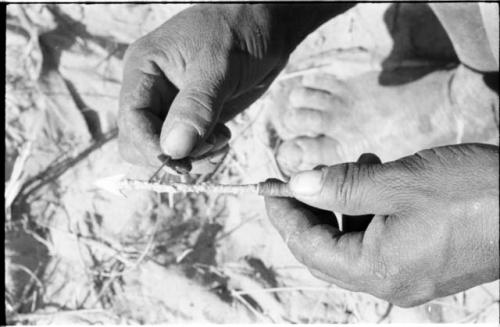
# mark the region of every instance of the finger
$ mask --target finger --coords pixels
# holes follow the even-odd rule
[[[222,78],[209,73],[205,73],[201,70],[194,70],[189,73],[184,88],[182,87],[172,103],[167,116],[162,127],[160,144],[164,153],[175,159],[182,158],[188,156],[198,143],[208,137],[216,123],[226,94],[220,86]]]
[[[287,128],[292,131],[299,131],[303,135],[312,136],[316,136],[323,133],[325,131],[331,129],[331,127],[328,113],[313,109],[303,108],[295,109],[288,110],[284,115],[284,123]]]
[[[159,137],[163,120],[169,107],[175,96],[177,90],[152,63],[146,64],[138,67],[129,63],[130,61],[125,66],[122,87],[120,93],[120,112],[118,120],[119,132],[119,143],[120,151],[125,159],[133,163],[148,165],[158,165],[157,157],[162,153],[159,144]]]
[[[296,258],[310,269],[318,270],[326,273],[333,278],[340,280],[346,283],[353,283],[353,280],[364,271],[358,269],[363,233],[342,234],[335,226],[322,224],[317,216],[297,201],[291,199],[267,197],[266,202],[266,208],[270,219]]]
[[[161,153],[159,142],[159,133],[162,123],[160,119],[153,114],[145,110],[128,110],[123,112],[119,118],[119,150],[124,159],[134,164],[153,166],[159,165],[158,157]]]
[[[318,170],[301,172],[291,177],[289,186],[295,197],[300,201],[312,206],[343,213],[351,215],[380,214],[388,215],[394,213],[401,182],[405,179],[399,175],[399,171],[388,169],[382,164],[343,163]]]
[[[190,155],[190,156],[194,158],[202,156],[210,152],[214,152],[222,148],[227,145],[231,137],[231,133],[229,129],[223,124],[216,124],[211,134],[203,141],[198,144],[193,150]]]

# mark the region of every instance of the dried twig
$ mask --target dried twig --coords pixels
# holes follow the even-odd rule
[[[296,287],[282,287],[268,288],[251,290],[243,291],[234,291],[231,293],[241,295],[257,293],[264,293],[285,292],[298,291],[325,292],[339,292],[339,290],[327,287],[321,287],[303,286],[300,286]]]
[[[101,313],[110,316],[110,313],[101,309],[82,309],[80,310],[69,310],[54,312],[42,312],[36,313],[16,314],[11,320],[14,322],[29,320],[33,320],[46,318],[51,317],[69,315],[74,315],[76,314],[81,315],[96,314]]]
[[[8,183],[6,183],[4,195],[5,199],[5,206],[6,220],[9,221],[11,216],[10,212],[10,208],[12,203],[20,191],[25,180],[24,167],[27,160],[31,153],[32,147],[32,142],[30,139],[22,149],[20,155],[16,159],[10,178]]]
[[[117,129],[113,129],[97,141],[93,142],[87,147],[76,155],[65,159],[51,165],[35,176],[24,183],[12,203],[13,208],[16,204],[20,207],[23,207],[24,202],[28,199],[28,197],[45,185],[57,179],[73,167],[89,156],[93,152],[115,138],[118,134]]]
[[[40,279],[38,278],[34,272],[33,272],[28,268],[23,265],[15,263],[10,263],[9,265],[11,269],[21,270],[22,271],[29,275],[32,280],[36,283],[39,288],[44,289],[44,286]]]
[[[235,298],[241,303],[251,312],[255,315],[255,316],[260,318],[260,320],[264,320],[266,318],[266,316],[259,312],[242,296],[237,292],[236,291],[232,291],[231,293],[234,298]],[[268,318],[270,319],[270,317],[267,317]]]
[[[377,321],[377,324],[379,324],[385,321],[389,316],[393,308],[393,304],[389,303],[385,311],[380,317]]]
[[[151,183],[138,180],[125,179],[120,182],[120,189],[147,190],[162,193],[217,193],[230,194],[253,193],[258,193],[259,189],[258,184],[235,185],[213,184],[203,183],[197,184],[175,183],[171,184]]]

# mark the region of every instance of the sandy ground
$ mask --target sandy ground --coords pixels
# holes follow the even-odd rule
[[[153,172],[126,163],[118,155],[116,139],[117,97],[120,85],[123,54],[129,44],[187,6],[183,5],[9,5],[7,11],[6,140],[6,278],[8,318],[11,323],[99,323],[222,322],[301,322],[305,323],[384,322],[499,322],[498,282],[485,285],[411,309],[400,309],[368,295],[349,292],[315,279],[294,259],[267,220],[261,199],[255,196],[178,195],[171,197],[139,192],[128,193],[125,199],[96,189],[93,183],[100,178],[119,173],[146,179]],[[293,53],[288,66],[265,95],[248,110],[229,124],[233,135],[230,153],[210,180],[229,183],[252,182],[281,175],[275,161],[275,143],[268,127],[274,99],[282,87],[302,74],[327,71],[342,79],[381,69],[381,61],[390,54],[393,43],[383,19],[393,4],[364,4],[356,7],[312,33]],[[178,178],[166,176],[167,181]]]

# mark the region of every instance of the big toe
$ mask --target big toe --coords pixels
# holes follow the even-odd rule
[[[327,136],[310,137],[302,136],[286,141],[280,145],[276,158],[277,158],[278,163],[284,174],[289,175],[302,170],[312,169],[319,165],[331,165],[337,163],[342,162],[342,155],[340,152],[339,142],[332,138]]]

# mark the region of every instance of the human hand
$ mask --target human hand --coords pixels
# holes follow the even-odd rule
[[[224,123],[247,107],[267,90],[269,85],[286,63],[289,53],[281,33],[273,29],[263,13],[253,6],[199,5],[190,8],[173,17],[157,29],[132,44],[126,54],[123,83],[120,96],[119,137],[120,150],[125,159],[131,162],[144,165],[159,166],[158,156],[163,153],[177,160],[186,156],[197,157],[222,149],[230,138],[230,133]]]
[[[313,275],[349,290],[366,292],[400,306],[408,307],[461,291],[499,278],[499,182],[498,147],[479,144],[464,144],[430,149],[392,162],[373,164],[347,163],[299,173],[291,177],[289,185],[296,199],[266,198],[268,215],[296,258],[308,267]],[[311,211],[307,206],[352,215],[375,214],[365,230],[355,232],[341,231],[332,224],[327,224],[317,209]]]
[[[290,53],[305,36],[330,17],[343,11],[353,5],[338,4],[312,7],[300,5],[295,6],[272,4],[243,5],[198,5],[183,11],[169,20],[157,29],[132,44],[126,54],[122,89],[120,94],[119,135],[119,147],[123,157],[132,163],[155,166],[159,165],[158,155],[165,154],[174,159],[203,157],[210,153],[221,152],[230,137],[230,133],[224,123],[242,111],[263,94],[284,66]],[[196,160],[193,164],[192,172],[197,172]]]

